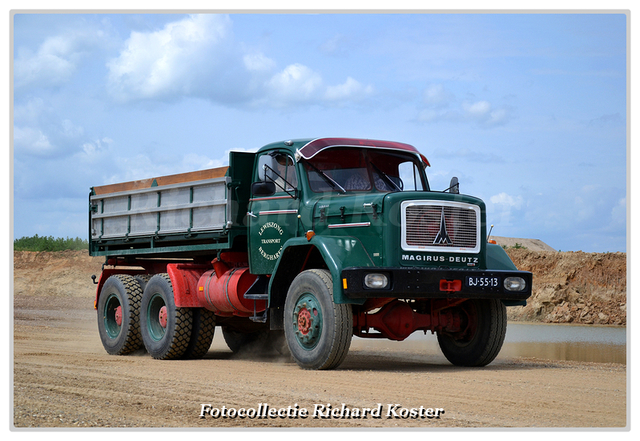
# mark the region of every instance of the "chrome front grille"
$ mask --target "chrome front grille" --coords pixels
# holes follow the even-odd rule
[[[455,202],[437,201],[404,201],[402,205],[402,250],[427,251],[448,251],[477,253],[480,249],[480,208],[475,205]]]

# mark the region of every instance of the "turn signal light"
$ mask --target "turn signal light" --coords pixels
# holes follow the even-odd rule
[[[315,232],[311,230],[308,230],[305,234],[306,239],[309,241],[315,236]]]

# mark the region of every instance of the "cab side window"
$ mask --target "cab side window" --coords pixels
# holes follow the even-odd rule
[[[271,152],[260,156],[258,164],[258,173],[257,180],[270,182],[274,182],[276,186],[276,193],[294,190],[298,185],[295,163],[292,157],[283,152]]]

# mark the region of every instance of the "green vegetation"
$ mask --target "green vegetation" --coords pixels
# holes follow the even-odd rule
[[[527,249],[527,247],[522,245],[522,244],[516,242],[515,245],[511,246],[503,245],[503,248],[506,249]]]
[[[88,241],[83,239],[78,238],[73,239],[67,237],[66,239],[60,238],[55,238],[51,236],[43,236],[41,237],[37,235],[30,237],[24,237],[14,240],[14,251],[52,251],[79,250],[88,249]]]

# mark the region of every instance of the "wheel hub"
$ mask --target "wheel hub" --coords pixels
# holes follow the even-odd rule
[[[167,317],[168,317],[166,305],[160,308],[160,309],[158,317],[159,324],[163,327],[161,328],[166,328],[167,326]]]
[[[306,336],[309,332],[311,327],[311,314],[308,309],[304,308],[299,311],[298,317],[298,328],[299,332]]]
[[[122,324],[122,307],[120,306],[118,306],[115,310],[114,316],[117,326],[121,326]]]
[[[304,294],[298,301],[294,310],[294,331],[299,343],[306,349],[311,349],[317,345],[322,332],[322,325],[323,323],[321,311],[317,300],[312,294]]]

